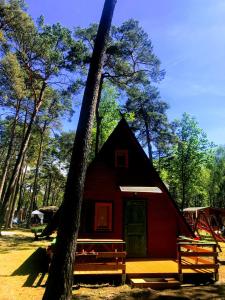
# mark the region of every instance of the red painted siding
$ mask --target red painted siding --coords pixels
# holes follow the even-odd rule
[[[147,205],[147,253],[148,257],[157,258],[172,258],[176,257],[176,239],[179,234],[191,236],[191,232],[162,182],[141,148],[137,143],[134,136],[130,132],[128,128],[121,123],[103,147],[98,156],[88,168],[85,185],[84,200],[82,211],[81,222],[80,238],[99,238],[124,239],[124,205],[125,198],[137,197],[135,199],[146,199]],[[112,231],[108,232],[98,232],[94,231],[94,205],[96,201],[112,201]],[[142,193],[135,195],[132,193],[121,193],[118,186],[157,186],[164,192],[160,194],[148,193]],[[115,168],[115,149],[128,149],[128,168]]]

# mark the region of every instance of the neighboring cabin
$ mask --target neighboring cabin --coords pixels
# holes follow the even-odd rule
[[[127,257],[173,258],[176,258],[176,240],[179,235],[194,236],[190,228],[187,224],[165,186],[133,133],[124,119],[122,119],[88,168],[84,192],[79,238],[114,239],[124,239],[126,242]]]
[[[209,207],[190,207],[186,208],[183,210],[183,214],[185,218],[191,227],[194,227],[197,219],[199,219],[199,220],[198,224],[204,226],[206,221],[207,221],[209,226],[215,231],[218,231],[225,227],[225,209],[223,208],[218,208],[207,206]]]

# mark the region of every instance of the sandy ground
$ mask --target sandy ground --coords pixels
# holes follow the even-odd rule
[[[34,236],[29,230],[12,230],[10,231],[3,231],[3,235],[0,239],[0,300],[41,300],[44,292],[44,287],[47,277],[46,270],[40,265],[40,257],[44,257],[44,250],[50,242],[44,240],[34,241]],[[115,300],[124,299],[203,299],[225,299],[225,245],[223,245],[223,251],[220,257],[222,264],[220,268],[220,281],[214,285],[202,286],[186,286],[176,290],[166,290],[159,292],[148,289],[138,290],[140,289],[132,289],[127,285],[115,287],[109,286],[85,286],[73,291],[74,299],[90,300],[101,299],[111,299]]]

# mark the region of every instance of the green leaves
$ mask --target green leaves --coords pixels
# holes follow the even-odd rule
[[[118,103],[119,94],[117,89],[113,86],[110,86],[108,83],[104,84],[103,85],[101,100],[99,107],[99,133],[99,150],[111,133],[117,124],[121,117],[120,112],[120,107]],[[91,147],[90,160],[94,158],[95,155],[94,150],[95,145],[96,141],[96,133],[98,124],[97,123],[95,119],[94,126],[92,132],[92,143]]]
[[[139,25],[138,21],[131,19],[122,24],[120,27],[112,26],[110,35],[107,46],[103,71],[103,77],[124,90],[130,85],[134,83],[141,83],[149,81],[159,82],[164,76],[165,72],[160,69],[160,62],[153,52],[153,49],[151,41],[148,36]],[[78,42],[82,41],[84,49],[83,48],[85,54],[83,58],[85,63],[89,63],[97,31],[97,24],[92,24],[87,28],[75,28],[75,37]]]
[[[0,62],[0,80],[1,92],[1,96],[10,98],[19,99],[26,97],[26,85],[25,83],[26,79],[26,75],[20,65],[15,54],[14,54],[10,52],[4,56]]]
[[[10,151],[12,166],[10,164],[10,173],[6,175],[10,182],[5,184],[7,187],[6,195],[4,199],[4,205],[10,201],[11,193],[17,183],[21,165],[25,160],[28,165],[40,159],[35,156],[36,149],[43,146],[39,142],[39,138],[44,139],[45,135],[49,134],[49,129],[54,127],[55,130],[59,130],[61,118],[70,117],[73,112],[70,93],[66,92],[71,81],[69,76],[68,61],[71,50],[78,44],[74,42],[70,31],[59,24],[55,24],[51,26],[44,24],[44,18],[40,16],[37,27],[31,17],[27,14],[23,5],[22,1],[12,0],[14,1],[0,2],[0,28],[1,32],[0,41],[0,100],[7,113],[13,113],[14,117],[14,126],[15,136],[19,136],[17,143],[13,142],[9,143],[12,148]],[[79,87],[74,85],[73,91]],[[28,152],[29,159],[25,156]],[[9,160],[6,155],[5,161]],[[43,151],[41,148],[39,154]]]
[[[143,146],[148,148],[149,156],[152,160],[152,144],[159,150],[165,152],[165,146],[163,150],[163,147],[166,143],[169,144],[169,138],[172,133],[167,119],[166,112],[168,108],[168,104],[161,99],[159,92],[155,87],[148,85],[143,87],[134,85],[133,87],[128,90],[128,99],[124,106],[125,111],[134,114],[134,118],[131,124]]]
[[[165,168],[168,172],[167,181],[174,196],[182,209],[186,207],[195,205],[196,199],[201,198],[203,203],[206,199],[206,185],[205,187],[201,176],[202,176],[208,157],[208,152],[211,146],[205,134],[199,126],[195,119],[186,113],[184,113],[181,120],[178,120],[173,124],[174,128],[174,133],[176,137],[176,141],[174,144],[171,155],[165,160],[166,162]]]
[[[209,197],[209,201],[210,205],[217,207],[224,207],[225,199],[225,147],[223,146],[219,146],[215,148],[211,152],[208,158],[207,165],[207,169],[209,173],[208,188]]]

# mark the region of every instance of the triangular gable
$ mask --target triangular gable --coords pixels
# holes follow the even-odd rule
[[[122,186],[146,186],[157,187],[167,194],[174,208],[179,219],[179,223],[182,228],[182,230],[185,234],[193,237],[194,235],[191,229],[183,217],[176,204],[165,185],[141,146],[138,141],[134,134],[131,130],[128,124],[123,117],[102,147],[98,154],[90,164],[87,171],[87,177],[90,172],[99,162],[103,162],[109,166],[114,166],[115,156],[115,149],[129,149],[132,157],[131,162],[136,165],[135,168],[140,170],[137,176],[122,176],[118,180],[118,190]],[[51,231],[56,229],[56,222],[53,220],[58,217],[59,210],[54,217],[52,222],[48,225],[44,231],[44,235],[49,235]],[[51,224],[54,223],[54,226]]]
[[[140,144],[124,118],[122,118],[104,144],[96,157],[92,162],[88,168],[94,168],[95,164],[99,161],[104,161],[113,164],[114,162],[114,152],[115,148],[130,148],[135,149],[135,159],[140,166],[144,166],[149,174],[148,178],[140,178],[140,181],[142,184],[144,179],[145,186],[150,186],[154,187],[157,186],[165,193],[166,193],[175,209],[181,226],[186,235],[194,237],[194,233],[189,225],[186,221],[179,209],[176,203],[172,197],[166,186],[161,179],[158,173],[152,164],[150,160]],[[118,185],[122,184],[122,182],[118,182]],[[136,182],[133,182],[134,185],[137,185]],[[141,177],[141,173],[140,175],[137,177]]]

